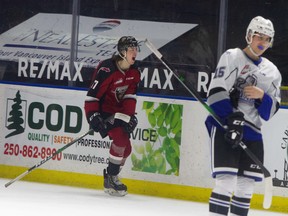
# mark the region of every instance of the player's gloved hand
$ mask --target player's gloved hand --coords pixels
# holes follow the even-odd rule
[[[107,126],[105,122],[100,113],[96,112],[94,113],[90,116],[88,120],[90,125],[91,125],[92,129],[96,132],[105,132],[107,130]]]
[[[227,127],[228,127],[226,131],[225,136],[226,141],[232,145],[232,148],[236,148],[239,144],[241,141],[243,137],[243,127],[245,122],[244,115],[242,112],[234,112],[228,116],[226,120],[227,122]]]
[[[136,127],[138,123],[138,120],[135,115],[132,115],[129,122],[127,124],[126,122],[125,128],[128,133],[132,133]]]

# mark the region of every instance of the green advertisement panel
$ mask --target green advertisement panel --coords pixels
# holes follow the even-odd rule
[[[147,129],[142,130],[142,138],[143,142],[134,145],[134,151],[131,156],[132,164],[132,170],[138,171],[179,176],[180,152],[182,125],[183,105],[153,102],[149,101],[143,101],[142,108],[146,116],[148,123]],[[136,130],[132,135],[134,140],[140,131]]]

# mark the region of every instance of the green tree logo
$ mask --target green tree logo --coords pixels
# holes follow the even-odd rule
[[[8,99],[7,104],[8,106],[10,100],[14,101],[11,107],[11,111],[9,113],[9,117],[7,117],[7,119],[6,126],[8,130],[13,130],[12,132],[5,136],[5,138],[7,138],[15,135],[20,134],[24,132],[24,127],[22,126],[24,122],[22,110],[22,103],[21,96],[19,90],[18,91],[16,94],[16,97],[13,99]]]
[[[144,101],[142,109],[145,110],[149,122],[151,126],[151,130],[157,131],[157,138],[155,142],[148,141],[144,144],[140,145],[132,145],[136,152],[131,154],[132,164],[132,170],[146,172],[156,173],[170,175],[175,174],[177,177],[179,174],[180,156],[180,150],[182,125],[182,121],[183,105],[176,104],[158,103]]]

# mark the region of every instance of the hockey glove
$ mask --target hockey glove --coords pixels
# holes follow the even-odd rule
[[[228,127],[225,134],[225,138],[228,143],[232,145],[232,148],[236,148],[239,144],[241,141],[243,137],[243,128],[245,120],[244,118],[244,114],[241,112],[236,112],[229,115],[226,120],[227,120],[227,125]]]
[[[90,125],[91,125],[92,129],[96,132],[99,132],[101,134],[106,132],[107,128],[107,126],[105,122],[100,113],[96,112],[94,113],[90,116],[88,120]]]
[[[127,124],[126,122],[125,128],[128,133],[132,133],[136,127],[138,123],[138,120],[135,115],[132,115],[129,122]]]
[[[232,88],[229,92],[230,100],[232,105],[236,110],[238,106],[238,102],[240,97],[240,92],[236,87],[232,87]]]

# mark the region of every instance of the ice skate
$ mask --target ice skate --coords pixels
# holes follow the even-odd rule
[[[107,173],[106,169],[103,170],[104,180],[104,192],[107,193],[112,196],[125,196],[127,193],[127,186],[122,183],[119,179],[117,175],[114,176],[112,175],[107,174]]]

